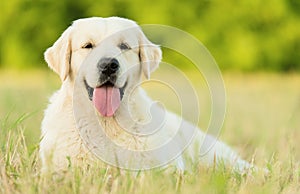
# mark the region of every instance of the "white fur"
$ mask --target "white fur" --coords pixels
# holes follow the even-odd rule
[[[129,108],[132,118],[141,121],[146,121],[150,119],[149,114],[149,108],[152,104],[158,111],[160,107],[152,102],[152,101],[141,88],[134,89],[135,85],[141,81],[141,76],[142,72],[149,78],[150,73],[156,69],[161,59],[161,51],[159,47],[151,43],[144,35],[138,26],[132,21],[125,19],[114,17],[109,18],[91,18],[76,20],[63,34],[52,47],[45,52],[45,58],[50,68],[60,75],[62,82],[61,88],[51,97],[49,105],[45,112],[45,116],[42,123],[42,140],[40,144],[40,155],[42,160],[43,168],[46,169],[51,166],[55,169],[64,169],[71,163],[74,165],[80,165],[96,160],[93,154],[89,151],[88,146],[84,143],[79,134],[74,116],[73,103],[74,95],[82,104],[82,117],[85,122],[90,122],[89,119],[94,115],[95,111],[88,111],[88,106],[92,108],[92,103],[87,99],[86,94],[79,93],[78,90],[73,90],[74,86],[84,88],[83,83],[76,84],[76,78],[80,77],[84,77],[89,85],[93,87],[97,86],[98,76],[96,66],[97,60],[104,56],[117,56],[121,66],[121,70],[116,83],[117,87],[123,87],[126,81],[128,82],[120,107],[112,118],[106,118],[99,116],[100,123],[109,138],[116,142],[124,148],[140,150],[158,146],[170,139],[178,132],[179,133],[178,148],[183,143],[189,141],[183,131],[177,131],[182,119],[173,113],[167,112],[162,130],[149,137],[136,136],[125,132],[118,124],[117,120],[126,122],[129,116],[126,108]],[[222,160],[226,165],[231,165],[235,169],[241,171],[250,167],[251,165],[240,159],[238,155],[222,142],[217,141],[211,149],[206,153],[200,153],[199,146],[210,146],[202,144],[205,137],[213,142],[216,140],[212,137],[208,136],[198,129],[189,147],[173,163],[179,170],[184,170],[189,168],[189,161],[195,162],[198,161],[210,165],[214,165]],[[86,66],[82,67],[82,63],[93,50],[81,48],[87,42],[91,42],[93,45],[98,46],[96,57],[90,59]],[[121,41],[125,41],[132,46],[131,50],[121,55],[118,55],[119,50],[117,46]],[[162,160],[164,156],[155,156],[157,160]],[[101,145],[101,139],[97,140]],[[134,129],[138,131],[141,129]]]

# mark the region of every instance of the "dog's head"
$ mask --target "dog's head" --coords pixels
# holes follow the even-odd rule
[[[140,79],[142,72],[148,78],[153,71],[158,67],[161,59],[161,52],[160,48],[149,41],[136,23],[131,20],[115,17],[109,18],[89,18],[76,20],[61,36],[52,47],[48,48],[45,53],[45,59],[51,69],[52,69],[58,74],[63,82],[73,82],[77,78],[79,73],[82,78],[80,81],[84,84],[87,94],[101,115],[106,117],[113,116],[122,102],[123,97]]]

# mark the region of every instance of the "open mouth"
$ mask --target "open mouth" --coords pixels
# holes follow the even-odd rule
[[[89,98],[93,103],[95,107],[100,114],[105,117],[109,117],[113,116],[119,107],[124,94],[124,90],[126,86],[126,82],[122,88],[119,88],[109,81],[106,82],[100,86],[98,86],[95,88],[90,87],[87,83],[85,79],[84,81],[85,85],[88,95]]]

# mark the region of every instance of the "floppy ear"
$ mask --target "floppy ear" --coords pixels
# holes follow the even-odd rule
[[[61,80],[64,81],[67,77],[69,73],[70,68],[71,52],[71,44],[70,37],[71,27],[68,28],[68,29],[64,31],[62,35],[59,38],[54,44],[54,45],[46,50],[44,54],[45,59],[48,64],[49,67],[60,76]]]
[[[143,72],[146,78],[148,79],[150,78],[150,74],[156,69],[157,69],[162,58],[162,52],[159,46],[154,44],[149,41],[143,33],[142,32],[141,38],[139,44],[139,55],[142,67]]]

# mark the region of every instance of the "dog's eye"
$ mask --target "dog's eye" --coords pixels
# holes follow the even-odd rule
[[[130,46],[126,43],[121,43],[117,46],[122,50],[127,50],[131,49]]]
[[[87,49],[92,49],[93,48],[93,44],[91,43],[87,43],[83,45],[82,48]]]

